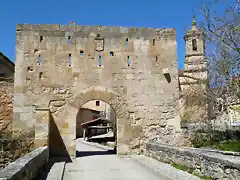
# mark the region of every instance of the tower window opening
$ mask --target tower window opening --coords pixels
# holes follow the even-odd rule
[[[194,39],[192,41],[192,49],[193,51],[197,51],[197,41],[198,40]]]

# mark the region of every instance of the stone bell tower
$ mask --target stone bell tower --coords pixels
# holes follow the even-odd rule
[[[186,33],[184,37],[186,48],[186,52],[184,64],[184,70],[181,70],[179,74],[180,90],[181,90],[180,94],[181,98],[181,121],[199,121],[207,118],[207,102],[206,98],[207,72],[207,64],[205,60],[204,54],[205,50],[204,43],[204,34],[203,30],[197,28],[196,22],[193,16],[192,23],[192,28]]]
[[[196,72],[194,73],[195,75],[197,70],[199,72],[196,74],[201,74],[200,72],[206,73],[206,64],[204,56],[204,50],[205,52],[204,43],[204,34],[203,30],[199,29],[197,29],[196,24],[195,18],[193,16],[192,22],[192,26],[191,30],[186,33],[184,37],[186,49],[186,52],[184,64],[185,65],[184,70],[190,70],[191,73]]]

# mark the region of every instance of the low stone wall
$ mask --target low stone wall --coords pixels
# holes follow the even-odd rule
[[[240,158],[239,154],[235,153],[228,153],[232,155],[226,155],[227,153],[222,151],[216,151],[193,148],[182,148],[173,146],[165,145],[154,143],[147,143],[145,149],[146,147],[146,155],[153,158],[165,163],[174,163],[183,165],[194,170],[194,172],[198,173],[199,175],[203,175],[211,177],[214,179],[229,180],[227,179],[236,180],[240,180]]]
[[[40,147],[11,163],[6,167],[4,169],[0,170],[0,179],[3,180],[31,180],[35,178],[43,167],[45,166],[48,161],[49,155],[48,147]]]

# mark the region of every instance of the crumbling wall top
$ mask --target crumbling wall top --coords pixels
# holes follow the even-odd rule
[[[155,35],[167,37],[171,36],[174,37],[176,36],[176,30],[173,28],[140,28],[132,27],[112,26],[92,26],[82,25],[84,26],[73,24],[66,25],[52,24],[17,24],[16,29],[18,32],[21,31],[39,31],[60,32],[74,32],[79,33],[77,32],[86,33],[88,32],[103,33],[126,34],[138,34],[139,36],[146,37]]]

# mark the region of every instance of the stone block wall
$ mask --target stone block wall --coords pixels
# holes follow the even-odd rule
[[[13,82],[13,78],[0,78],[0,118],[0,138],[6,138],[11,136],[12,128],[12,123],[13,105],[13,88],[14,84]]]
[[[33,105],[43,108],[49,107],[53,122],[56,126],[55,132],[59,132],[64,146],[68,153],[74,156],[75,152],[76,124],[76,117],[81,106],[91,100],[101,100],[111,105],[116,113],[118,153],[140,152],[143,147],[143,142],[152,139],[164,143],[178,144],[178,133],[180,129],[178,75],[176,48],[176,29],[162,28],[135,28],[96,26],[80,26],[73,24],[64,26],[60,25],[24,25],[17,25],[16,60],[14,92],[14,115],[13,130],[15,136],[27,131],[34,131],[35,122]]]
[[[200,175],[204,175],[210,177],[214,179],[229,180],[229,179],[234,180],[240,180],[240,157],[238,153],[232,153],[221,151],[208,150],[191,148],[183,148],[153,143],[146,143],[146,155],[163,162],[167,163],[171,163],[180,164],[185,166],[194,170],[194,172]]]

